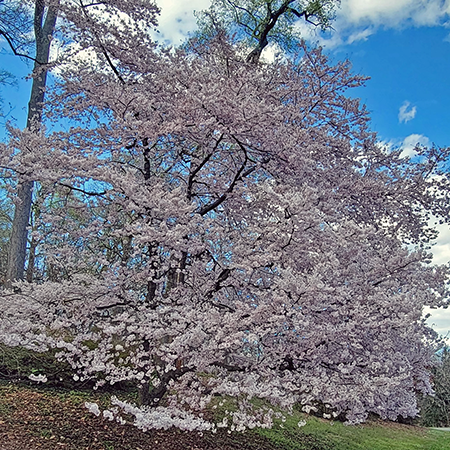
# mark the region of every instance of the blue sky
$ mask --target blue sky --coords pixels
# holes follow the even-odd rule
[[[449,80],[450,68],[450,41],[445,40],[449,31],[442,27],[423,27],[421,28],[391,29],[381,29],[366,40],[340,46],[334,50],[333,55],[350,58],[355,72],[366,74],[371,77],[365,88],[358,89],[356,94],[366,103],[371,113],[373,129],[378,131],[381,139],[399,144],[408,136],[412,134],[422,135],[439,146],[450,146],[450,84]],[[400,108],[404,114],[399,118]]]
[[[312,43],[319,42],[334,61],[349,58],[355,72],[372,77],[365,86],[353,91],[352,95],[361,98],[371,113],[373,130],[378,132],[380,140],[389,145],[401,147],[409,153],[417,142],[427,145],[450,146],[450,0],[342,0],[333,25],[334,31],[323,34],[312,27],[299,22],[301,34]],[[210,0],[156,0],[162,9],[158,37],[160,41],[177,45],[197,26],[192,11],[206,9]],[[9,55],[3,50],[0,59],[0,65],[16,74],[19,79],[18,88],[3,88],[4,112],[8,112],[8,101],[14,108],[8,117],[17,119],[16,125],[24,127],[30,83],[23,80],[32,67]],[[450,231],[447,225],[441,228],[441,236],[433,250],[436,263],[447,263],[450,259]],[[438,331],[445,334],[450,328],[450,311],[440,311],[433,314],[432,321]]]

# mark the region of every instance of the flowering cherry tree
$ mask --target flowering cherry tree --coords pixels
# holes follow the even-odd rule
[[[40,223],[33,235],[40,243],[40,275],[35,283],[19,282],[1,293],[0,341],[43,351],[53,348],[72,365],[75,379],[95,379],[98,385],[128,380],[139,384],[140,406],[114,400],[114,408],[103,413],[106,418],[122,420],[121,411],[133,415],[142,429],[176,426],[185,429],[208,429],[215,426],[202,414],[215,395],[236,397],[239,407],[219,425],[239,428],[271,425],[271,410],[256,409],[250,400],[257,397],[286,410],[299,403],[306,412],[321,406],[353,423],[364,421],[370,411],[388,419],[417,414],[415,392],[432,392],[428,373],[435,336],[422,317],[423,306],[445,306],[448,299],[448,268],[432,266],[425,246],[436,234],[428,225],[431,216],[449,220],[449,180],[445,172],[449,149],[420,148],[415,162],[379,145],[368,127],[369,116],[357,100],[345,95],[347,89],[361,85],[365,79],[351,74],[348,62],[331,66],[320,50],[300,47],[294,63],[278,60],[271,64],[248,64],[220,31],[214,39],[171,52],[129,45],[107,60],[105,46],[95,46],[100,65],[82,64],[76,72],[62,69],[60,82],[49,101],[47,119],[70,121],[70,130],[45,133],[11,130],[11,143],[3,148],[1,165],[16,174],[38,180],[43,190]],[[94,413],[101,414],[96,405],[87,405]]]

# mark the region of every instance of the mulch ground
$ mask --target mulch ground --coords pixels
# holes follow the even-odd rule
[[[176,430],[143,432],[131,425],[123,425],[96,417],[84,407],[84,399],[77,394],[62,391],[38,390],[12,384],[1,384],[0,389],[0,450],[154,450],[274,450],[274,444],[252,432],[228,434],[224,429],[216,434],[192,432],[184,432]]]

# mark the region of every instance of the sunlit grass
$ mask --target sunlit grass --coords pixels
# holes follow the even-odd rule
[[[278,421],[272,429],[257,429],[257,433],[270,439],[274,444],[281,448],[296,450],[386,450],[443,450],[450,449],[450,432],[435,430],[380,421],[353,426],[347,426],[342,423],[325,420],[296,412],[291,416],[287,416],[285,422]],[[306,425],[300,428],[297,424],[301,421],[306,421]]]

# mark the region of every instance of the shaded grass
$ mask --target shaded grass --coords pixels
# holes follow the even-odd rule
[[[22,347],[9,347],[0,343],[0,376],[2,379],[18,381],[21,380],[27,380],[30,374],[38,375],[45,374],[50,381],[55,385],[60,385],[68,387],[76,385],[73,380],[71,367],[66,363],[56,360],[55,356],[56,350],[43,353],[36,352]]]

